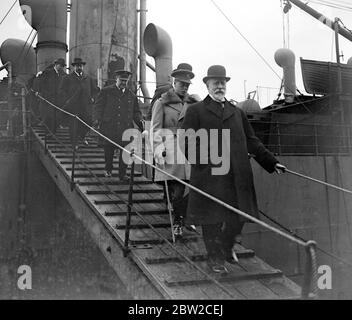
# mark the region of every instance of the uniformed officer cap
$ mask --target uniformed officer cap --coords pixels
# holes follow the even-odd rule
[[[130,71],[124,70],[119,70],[115,71],[116,78],[117,77],[119,77],[121,79],[128,80],[129,78],[132,74]]]

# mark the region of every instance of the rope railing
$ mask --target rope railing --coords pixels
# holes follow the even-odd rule
[[[235,295],[217,280],[206,272],[200,267],[196,264],[188,257],[180,251],[148,221],[143,217],[142,213],[139,212],[135,206],[132,201],[134,172],[134,161],[132,164],[129,187],[128,201],[126,201],[115,191],[107,184],[95,174],[82,158],[76,153],[73,155],[78,158],[80,162],[99,183],[103,186],[108,189],[109,192],[117,197],[128,206],[128,212],[126,216],[126,225],[124,246],[123,249],[125,258],[130,250],[128,249],[129,241],[129,230],[128,226],[130,225],[131,209],[133,209],[133,211],[156,235],[175,251],[180,257],[197,270],[212,282],[215,284],[229,296],[235,299]],[[72,148],[68,147],[61,141],[56,136],[48,127],[45,123],[43,125],[55,140],[67,150],[72,151]],[[73,165],[71,175],[71,191],[74,187],[74,183],[72,183],[72,178],[74,175],[74,167]],[[109,195],[105,195],[111,200],[113,200]]]
[[[134,150],[130,151],[102,134],[95,128],[89,125],[79,117],[55,105],[40,95],[39,93],[35,92],[35,95],[57,110],[73,118],[78,121],[100,137],[113,145],[120,150],[126,152],[132,159],[137,160],[146,165],[182,184],[195,192],[202,195],[234,213],[235,213],[281,236],[286,239],[306,248],[312,248],[307,251],[308,258],[312,267],[306,272],[310,273],[306,276],[311,279],[317,271],[313,269],[314,265],[313,253],[314,249],[311,241],[305,242],[262,221],[238,209],[233,207],[196,187],[180,179],[152,164],[135,154]],[[304,298],[312,295],[306,294],[307,291],[311,293],[316,297],[314,294],[317,289],[311,287],[316,287],[318,283],[310,281],[309,288],[302,289],[302,297]],[[159,233],[159,235],[162,239],[167,241],[174,249],[178,251],[166,238]],[[187,256],[182,256],[185,260],[192,263],[192,262]],[[157,232],[151,224],[150,226],[152,230]],[[143,219],[142,214],[140,217]],[[222,286],[219,282],[218,285]],[[224,286],[224,289],[228,290]],[[232,295],[231,292],[227,292]],[[195,265],[198,269],[199,267]]]

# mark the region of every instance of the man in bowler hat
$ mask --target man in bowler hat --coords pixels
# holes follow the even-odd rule
[[[64,58],[59,58],[54,61],[52,65],[47,68],[39,75],[38,74],[37,90],[40,95],[55,105],[58,105],[60,100],[59,91],[59,87],[62,80],[66,74],[64,70],[66,64]],[[56,111],[54,107],[50,106],[46,101],[40,100],[39,109],[41,120],[46,124],[53,134],[55,134],[61,117],[60,113]]]
[[[60,95],[62,108],[67,111],[76,115],[89,125],[91,126],[92,108],[95,97],[99,91],[99,89],[93,79],[84,73],[84,67],[87,63],[80,58],[74,58],[74,60],[71,64],[73,67],[73,72],[63,78],[60,87]],[[68,115],[64,116],[68,123],[70,136],[72,144],[76,144],[77,140],[83,144],[88,145],[88,141],[85,137],[89,129],[88,127]],[[77,121],[75,126],[74,121]]]
[[[124,70],[118,70],[115,72],[116,78],[116,83],[102,89],[97,98],[94,109],[93,118],[93,125],[96,127],[100,127],[100,132],[107,137],[123,147],[127,145],[130,142],[122,141],[122,137],[125,130],[129,129],[134,127],[133,122],[137,125],[140,130],[143,131],[142,116],[136,95],[128,88],[128,82],[132,74],[131,72]],[[104,147],[105,159],[105,177],[112,177],[114,154],[116,147],[108,141],[104,140],[102,142]],[[123,161],[122,150],[120,150],[119,163],[119,179],[123,181],[129,179],[126,175],[127,164]]]
[[[196,132],[201,129],[207,132],[208,143],[202,143],[190,134],[187,146],[181,137],[180,146],[188,158],[191,151],[197,155],[196,160],[191,163],[192,168],[190,183],[201,190],[248,214],[258,218],[258,211],[251,166],[248,154],[253,154],[257,162],[267,171],[281,173],[286,169],[264,146],[256,136],[244,112],[225,98],[227,82],[231,79],[226,74],[225,67],[218,65],[209,67],[207,75],[203,80],[207,87],[208,95],[204,100],[189,107],[186,113],[182,126],[185,130],[192,129]],[[190,189],[187,216],[189,223],[202,226],[203,237],[209,259],[208,264],[212,271],[218,273],[228,273],[225,263],[237,263],[237,258],[233,248],[236,236],[240,234],[245,220],[240,216],[213,201]],[[215,144],[212,135],[216,132],[217,147],[216,154],[227,157],[228,163],[227,169],[222,171],[214,171],[219,168],[219,163],[215,163],[210,155]]]

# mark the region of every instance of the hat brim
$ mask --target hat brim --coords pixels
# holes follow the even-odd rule
[[[177,69],[173,71],[172,70],[171,77],[177,78],[178,75],[182,74],[186,74],[190,75],[190,79],[192,79],[196,76],[195,75],[192,71],[184,69]]]
[[[123,71],[125,72],[115,72],[115,76],[118,77],[123,78],[121,77],[126,77],[127,80],[132,74],[132,73],[128,71]]]
[[[231,78],[229,77],[213,76],[207,76],[203,78],[203,82],[205,83],[210,79],[225,79],[227,83]]]
[[[71,63],[72,66],[79,65],[86,65],[86,62],[75,62]]]
[[[193,84],[192,83],[190,79],[185,79],[177,77],[174,77],[175,80],[189,84]]]

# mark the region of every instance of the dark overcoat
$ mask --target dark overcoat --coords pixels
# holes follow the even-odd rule
[[[107,137],[120,145],[127,143],[122,143],[122,136],[125,130],[134,127],[133,122],[134,121],[141,131],[143,129],[142,122],[142,114],[139,107],[137,97],[128,88],[123,92],[114,85],[109,86],[102,89],[97,98],[94,108],[93,117],[93,121],[98,121],[100,124],[100,132]],[[106,139],[100,142],[106,143]]]
[[[205,129],[208,135],[208,158],[212,148],[214,149],[214,141],[210,143],[210,130],[215,129],[218,133],[219,156],[227,154],[229,156],[230,168],[226,174],[214,175],[211,170],[220,166],[208,159],[208,164],[201,164],[199,155],[194,163],[192,163],[190,183],[205,192],[253,216],[258,218],[258,211],[252,170],[248,154],[254,154],[257,162],[270,173],[275,170],[276,158],[264,146],[256,136],[244,112],[230,102],[226,101],[223,108],[221,104],[215,101],[208,95],[204,100],[190,106],[187,111],[182,125],[182,129],[195,129],[193,130]],[[235,214],[222,206],[194,191],[190,190],[187,214],[188,223],[198,225],[219,223],[233,218]],[[188,157],[190,150],[184,149],[195,147],[198,153],[200,145],[204,148],[205,144],[198,139],[194,139],[195,145],[181,145]],[[229,129],[229,140],[227,147],[222,148],[222,129]],[[247,219],[240,218],[241,222]]]
[[[54,104],[54,105],[59,106],[60,102],[59,89],[62,79],[67,75],[61,70],[58,74],[54,69],[54,67],[52,67],[43,71],[43,72],[38,78],[38,90],[41,95],[47,100]],[[58,112],[51,106],[44,101],[40,99],[40,114],[43,120],[48,117],[53,119],[58,116]]]
[[[67,75],[62,79],[59,90],[61,105],[63,109],[76,115],[80,117],[84,120],[91,119],[93,102],[95,97],[99,91],[99,89],[92,78],[84,74],[80,77],[74,72],[70,73],[72,74]]]

